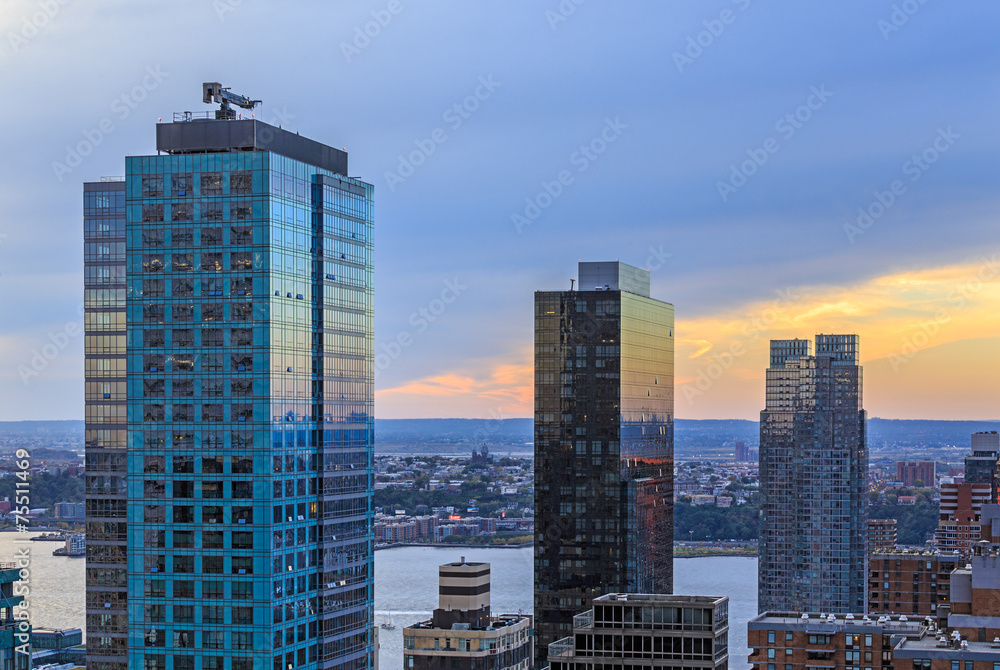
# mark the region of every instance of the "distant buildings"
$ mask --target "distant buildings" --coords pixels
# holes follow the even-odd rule
[[[895,519],[869,519],[868,524],[868,549],[869,553],[874,553],[880,551],[892,550],[896,548],[897,535],[897,523]]]
[[[935,536],[935,546],[941,551],[950,551],[969,552],[971,548],[980,538],[980,516],[984,505],[989,503],[991,494],[991,485],[987,483],[964,483],[960,484],[944,483],[940,486],[940,499],[938,527]]]
[[[862,381],[858,335],[817,335],[815,356],[808,340],[772,340],[766,379],[766,409],[760,413],[760,487],[762,498],[759,555],[759,611],[834,612],[844,613],[865,610],[868,451],[866,441],[866,416],[862,402]]]
[[[734,450],[735,461],[740,462],[757,462],[759,457],[759,449],[749,447],[745,442],[736,442]]]
[[[1000,461],[1000,435],[995,431],[973,433],[971,437],[971,453],[965,457],[965,483],[990,484],[990,503],[998,503],[998,483],[1000,479],[998,475],[998,461]]]
[[[572,634],[573,616],[589,607],[592,599],[609,592],[668,593],[672,590],[673,499],[674,306],[650,297],[649,272],[617,262],[580,262],[578,290],[536,292],[535,299],[535,582],[536,658],[544,666],[548,643]]]
[[[86,517],[86,506],[84,502],[60,502],[55,504],[54,508],[55,518],[63,520],[83,521]]]
[[[902,461],[897,463],[897,480],[901,482],[908,487],[934,487],[936,484],[936,463],[933,461]]]
[[[549,670],[637,670],[641,668],[682,668],[686,670],[726,670],[728,666],[728,598],[677,595],[619,594],[614,593],[595,598],[591,609],[574,617],[572,635],[548,645]]]
[[[403,631],[403,670],[529,670],[533,665],[531,616],[520,614],[490,615],[490,563],[468,562],[463,558],[458,562],[439,566],[439,606],[433,612],[432,619],[408,626]]]

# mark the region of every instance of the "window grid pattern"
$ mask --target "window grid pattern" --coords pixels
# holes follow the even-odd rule
[[[85,394],[85,479],[87,554],[86,576],[87,586],[86,604],[87,666],[107,670],[127,670],[127,600],[126,436],[125,207],[125,182],[106,181],[84,184],[84,286]]]
[[[129,585],[131,590],[129,653],[133,667],[258,668],[369,667],[373,655],[372,512],[370,493],[373,484],[372,187],[270,152],[132,157],[127,160],[129,502]]]

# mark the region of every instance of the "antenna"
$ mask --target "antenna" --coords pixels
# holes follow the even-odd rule
[[[252,100],[246,96],[231,93],[229,88],[223,88],[219,82],[204,82],[203,87],[203,102],[208,103],[220,103],[220,109],[216,111],[215,116],[216,120],[231,120],[236,118],[236,112],[230,107],[230,103],[247,110],[251,110],[261,104],[261,100]]]

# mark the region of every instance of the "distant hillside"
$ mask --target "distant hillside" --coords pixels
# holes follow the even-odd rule
[[[533,439],[533,420],[529,418],[505,419],[375,419],[376,451],[408,452],[470,453],[473,448],[485,443],[497,454],[509,451],[531,452]],[[886,448],[938,448],[954,446],[964,449],[969,446],[971,432],[1000,430],[1000,421],[895,420],[875,417],[868,421],[869,445],[874,450]],[[675,454],[681,458],[699,455],[715,457],[732,457],[734,442],[744,442],[753,448],[759,444],[759,423],[751,420],[704,420],[676,419],[675,424]],[[26,421],[0,422],[0,452],[23,446],[34,447],[83,448],[84,422],[72,421]]]

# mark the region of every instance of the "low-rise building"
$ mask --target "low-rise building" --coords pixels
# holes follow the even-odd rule
[[[432,619],[406,627],[403,632],[404,670],[529,670],[533,665],[532,615],[518,614],[490,615],[490,563],[466,562],[463,556],[459,562],[439,566],[439,607],[433,611]]]
[[[890,551],[896,548],[897,534],[897,523],[895,519],[870,519],[868,522],[868,547],[869,553],[874,553],[878,551]]]
[[[980,540],[980,519],[983,505],[990,504],[991,487],[990,483],[964,483],[962,484],[941,484],[940,491],[939,523],[935,538],[937,548],[944,550],[970,551],[972,546]]]
[[[573,617],[573,635],[548,645],[549,670],[611,670],[641,668],[683,668],[687,670],[727,670],[728,664],[728,597],[714,597],[650,594],[627,594],[613,593],[594,598],[593,609]]]
[[[748,646],[752,650],[748,659],[754,670],[802,670],[858,668],[887,670],[892,667],[893,640],[898,641],[905,637],[922,638],[932,625],[922,620],[911,620],[905,615],[894,617],[881,616],[876,619],[859,615],[833,615],[768,612],[748,621]]]

